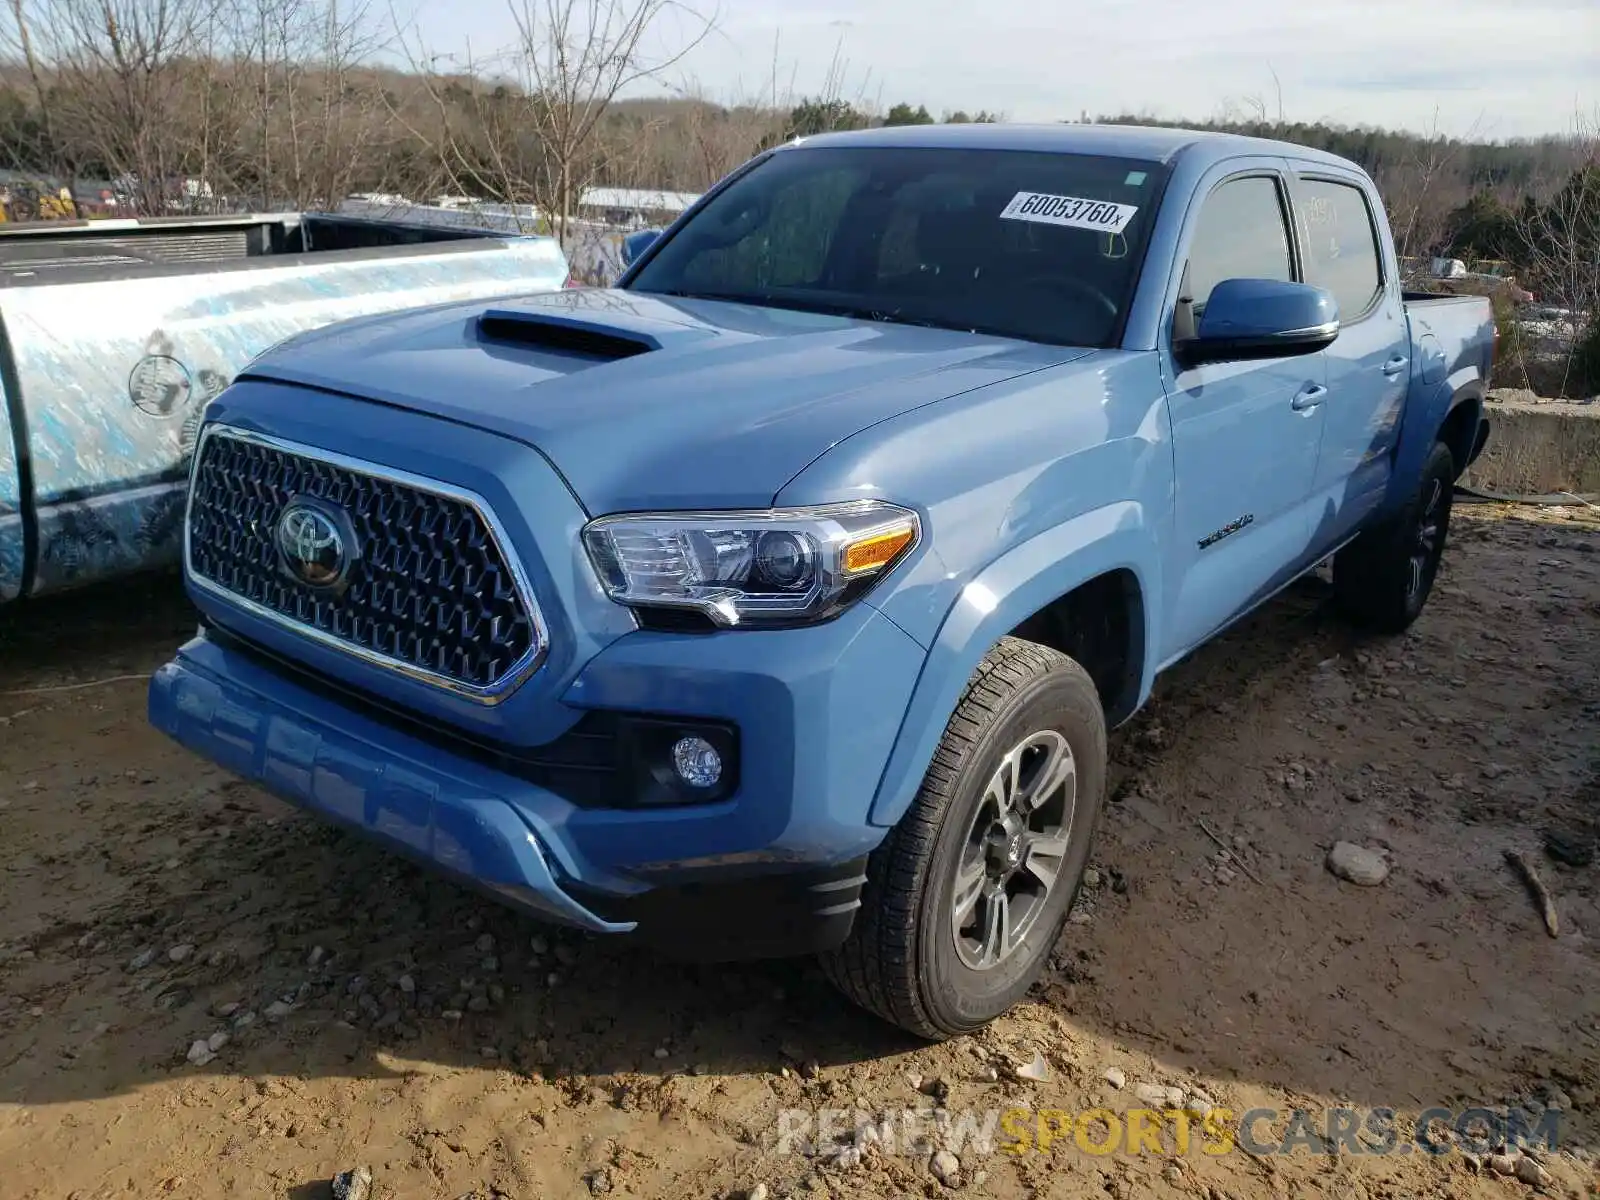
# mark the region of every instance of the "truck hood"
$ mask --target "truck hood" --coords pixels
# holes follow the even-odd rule
[[[966,333],[743,305],[600,289],[576,289],[493,303],[474,302],[360,319],[297,336],[255,361],[244,374],[351,395],[489,430],[536,447],[553,463],[590,514],[657,509],[761,507],[818,456],[850,435],[915,407],[1084,356],[1090,351]]]

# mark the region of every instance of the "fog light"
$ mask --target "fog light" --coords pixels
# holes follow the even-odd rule
[[[680,777],[690,785],[699,788],[709,788],[717,783],[722,774],[722,760],[716,749],[704,738],[697,736],[688,736],[680,739],[674,744],[672,752],[674,767]]]

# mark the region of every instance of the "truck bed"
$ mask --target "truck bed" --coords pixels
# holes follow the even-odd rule
[[[135,274],[159,273],[163,267],[185,271],[277,263],[288,257],[483,239],[485,231],[373,219],[349,215],[289,213],[209,217],[116,219],[66,222],[59,221],[0,226],[0,286],[23,286],[40,282],[91,282]]]
[[[290,335],[348,318],[469,299],[513,296],[562,288],[569,268],[554,239],[424,227],[351,216],[286,215],[0,226],[0,603],[177,562],[183,482],[204,408],[253,357]]]

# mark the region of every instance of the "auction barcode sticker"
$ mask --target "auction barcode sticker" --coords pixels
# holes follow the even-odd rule
[[[1000,218],[1036,222],[1110,233],[1121,233],[1138,210],[1137,206],[1065,196],[1022,191],[1017,193],[1001,212]]]

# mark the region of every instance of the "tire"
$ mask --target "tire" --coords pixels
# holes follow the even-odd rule
[[[1396,634],[1404,632],[1420,614],[1429,597],[1447,541],[1456,471],[1453,455],[1444,442],[1435,443],[1423,467],[1416,491],[1398,513],[1365,531],[1335,556],[1333,574],[1334,593],[1338,607],[1353,623],[1377,633]]]
[[[1039,644],[1007,637],[990,650],[968,683],[909,811],[870,858],[860,911],[847,941],[822,959],[828,977],[853,1002],[915,1035],[933,1042],[979,1029],[1012,1007],[1040,977],[1081,882],[1101,809],[1106,771],[1106,728],[1098,693],[1088,674],[1075,660]],[[966,933],[957,930],[955,911],[958,871],[968,914]],[[1006,810],[990,783],[1009,782],[1020,801]],[[1012,938],[1003,944],[994,934],[1000,911],[1009,915]],[[1061,775],[1064,750],[1073,774],[1046,788],[1047,774]]]

